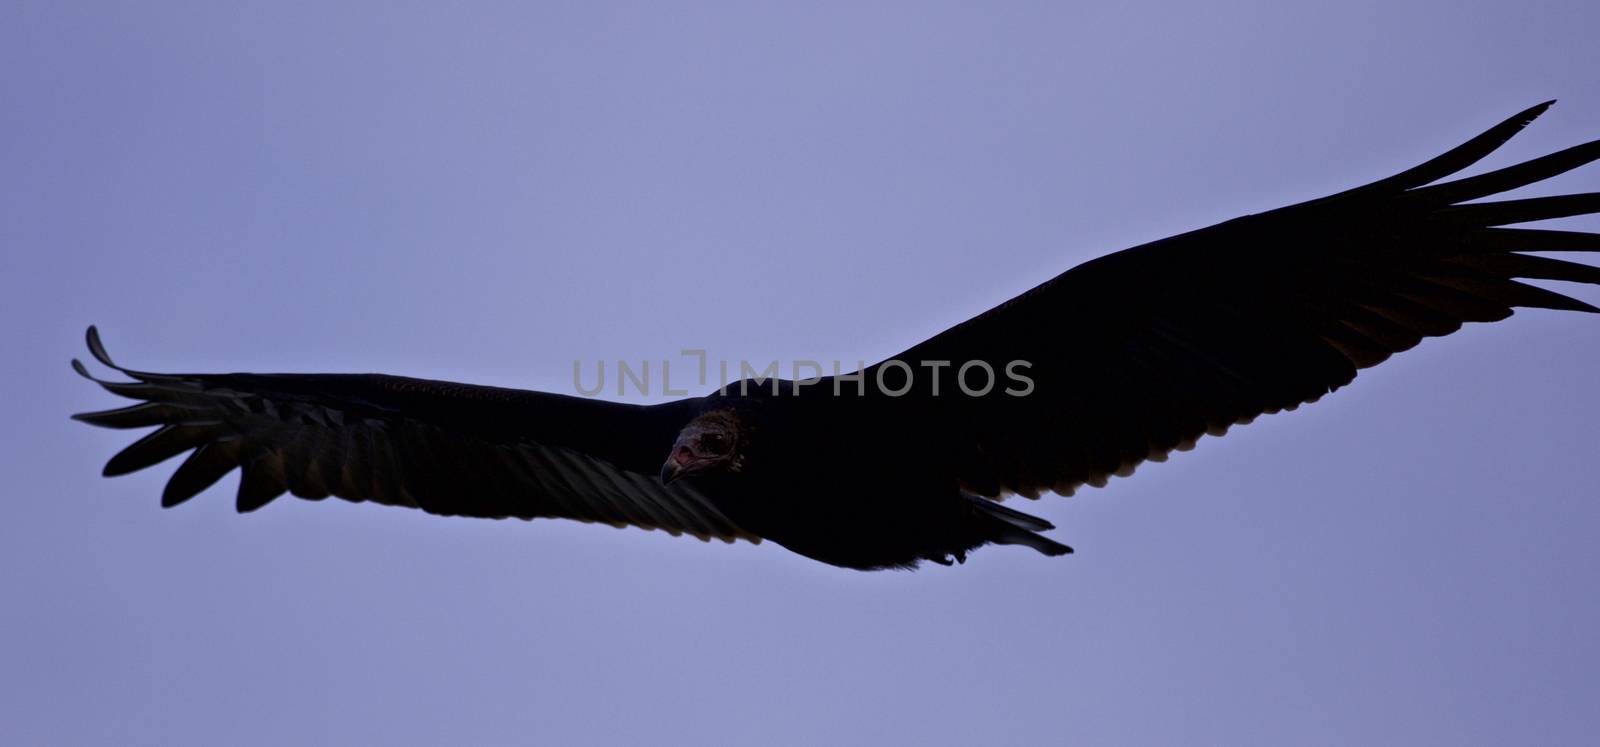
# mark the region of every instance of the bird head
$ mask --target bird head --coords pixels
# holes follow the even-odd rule
[[[738,413],[730,409],[719,408],[703,412],[691,421],[681,430],[661,471],[660,476],[663,485],[684,477],[736,474],[743,468],[744,450],[749,436]]]

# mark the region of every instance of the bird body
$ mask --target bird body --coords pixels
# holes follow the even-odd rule
[[[914,400],[871,394],[835,394],[827,380],[807,386],[781,380],[774,395],[771,383],[741,382],[704,399],[699,416],[730,424],[739,436],[739,468],[691,477],[719,510],[736,524],[800,554],[838,566],[862,569],[912,568],[921,560],[940,562],[964,561],[968,552],[987,543],[1024,544],[1053,555],[1072,551],[1036,533],[1053,528],[1049,523],[963,490],[957,465],[939,454],[945,447]]]
[[[93,380],[137,405],[74,416],[96,426],[155,429],[111,459],[104,474],[124,474],[188,452],[162,494],[164,507],[181,504],[236,468],[241,471],[236,507],[252,512],[283,493],[412,507],[442,515],[575,519],[732,541],[769,539],[807,557],[851,569],[910,568],[925,560],[950,564],[985,544],[1018,544],[1055,556],[1071,549],[1041,535],[1051,524],[999,503],[1008,496],[1070,495],[1256,418],[1316,401],[1392,355],[1472,322],[1501,321],[1519,306],[1592,312],[1600,309],[1518,278],[1600,284],[1600,268],[1538,254],[1600,251],[1600,234],[1505,226],[1600,212],[1600,193],[1481,201],[1600,159],[1600,140],[1471,177],[1439,182],[1490,153],[1549,107],[1549,102],[1520,113],[1436,159],[1369,185],[1124,250],[1089,261],[860,373],[860,381],[748,381],[699,397],[646,406],[553,394],[370,374],[156,374],[117,367],[91,326],[87,341],[94,358],[132,381]],[[981,373],[979,386],[960,386],[968,369]]]

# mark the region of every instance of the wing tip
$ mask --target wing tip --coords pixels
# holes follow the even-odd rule
[[[174,508],[186,502],[198,494],[199,490],[193,493],[184,494],[172,487],[170,480],[168,484],[164,489],[160,499],[160,507],[163,509],[169,509]]]
[[[1571,302],[1571,306],[1560,310],[1566,310],[1587,313],[1600,314],[1600,308],[1594,305],[1581,300],[1563,296]]]
[[[86,344],[92,356],[102,364],[119,371],[125,370],[113,362],[107,351],[96,326],[92,324],[87,327],[85,334]]]
[[[128,371],[115,363],[109,355],[104,345],[96,325],[90,324],[85,331],[85,344],[90,354],[97,362],[121,373],[128,373]],[[93,382],[104,384],[104,381],[94,376],[79,358],[74,357],[70,361],[71,368],[79,375]]]
[[[1357,194],[1367,194],[1389,190],[1403,191],[1428,184],[1465,169],[1501,147],[1557,102],[1554,98],[1520,111],[1454,148],[1421,164],[1384,179],[1324,198],[1328,199]]]
[[[1519,120],[1523,126],[1529,124],[1547,111],[1558,102],[1553,98],[1537,104],[1524,110],[1511,118],[1514,120]]]

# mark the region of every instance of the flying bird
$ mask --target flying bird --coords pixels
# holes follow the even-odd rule
[[[238,468],[237,511],[254,512],[281,494],[403,506],[451,516],[575,519],[734,542],[770,540],[808,558],[854,569],[910,568],[925,560],[950,565],[984,544],[1023,545],[1052,556],[1072,549],[1041,534],[1053,525],[1000,503],[1004,498],[1093,487],[1255,418],[1316,401],[1396,353],[1474,322],[1500,321],[1521,307],[1597,312],[1595,306],[1516,279],[1600,283],[1600,268],[1535,253],[1600,251],[1600,234],[1505,226],[1600,212],[1600,193],[1481,201],[1600,159],[1600,140],[1476,176],[1441,181],[1488,155],[1548,108],[1550,101],[1519,113],[1435,159],[1364,186],[1127,249],[1085,263],[848,379],[746,381],[703,396],[650,405],[374,374],[158,374],[122,368],[112,361],[92,326],[86,335],[92,357],[130,380],[97,379],[76,359],[74,370],[137,405],[73,416],[84,423],[114,428],[156,428],[108,461],[105,476],[128,474],[188,452],[161,494],[162,506],[180,505]],[[1021,373],[1029,385],[957,388],[948,368],[944,380],[924,375],[929,360]]]

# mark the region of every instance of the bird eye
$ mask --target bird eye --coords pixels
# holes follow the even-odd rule
[[[706,452],[714,454],[720,454],[726,451],[727,445],[727,440],[723,435],[715,433],[710,433],[702,436],[699,443]]]

